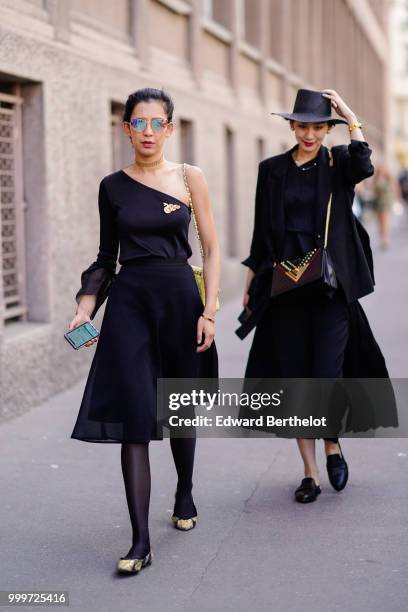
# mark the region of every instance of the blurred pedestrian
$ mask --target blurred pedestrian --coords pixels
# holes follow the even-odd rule
[[[400,173],[398,178],[401,196],[405,204],[408,205],[408,168],[404,166],[400,172]]]
[[[389,169],[384,162],[378,165],[374,175],[374,199],[373,203],[378,222],[380,241],[380,245],[383,250],[388,249],[390,245],[390,219],[392,212],[394,202],[398,196],[395,181]]]

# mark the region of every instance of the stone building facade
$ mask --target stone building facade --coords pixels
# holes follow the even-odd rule
[[[408,169],[408,4],[407,0],[392,0],[391,6],[390,17],[392,35],[391,38],[391,85],[392,97],[391,130],[395,156],[393,170],[397,173],[401,166]]]
[[[165,87],[174,98],[176,129],[167,146],[166,157],[199,165],[207,175],[223,254],[222,300],[241,291],[244,271],[239,262],[248,252],[253,216],[254,192],[258,162],[293,145],[287,122],[268,113],[292,108],[297,88],[337,88],[364,124],[364,133],[378,156],[385,154],[388,146],[388,54],[387,1],[377,0],[0,0],[0,291],[0,420],[7,420],[68,387],[87,372],[93,350],[74,353],[62,337],[75,310],[74,296],[79,287],[80,272],[96,259],[99,237],[97,190],[102,176],[131,162],[129,143],[120,132],[123,103],[130,92],[145,86]],[[337,126],[327,144],[348,142],[348,129]],[[99,325],[103,308],[94,321]]]

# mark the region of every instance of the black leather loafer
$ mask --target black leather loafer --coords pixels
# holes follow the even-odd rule
[[[341,454],[332,454],[327,456],[327,471],[329,480],[332,486],[336,491],[340,491],[344,489],[348,480],[348,466],[341,451]]]
[[[306,477],[302,479],[301,484],[295,491],[295,498],[297,502],[303,503],[307,503],[315,501],[317,497],[321,492],[321,489],[319,485],[317,485],[314,479],[310,477]]]

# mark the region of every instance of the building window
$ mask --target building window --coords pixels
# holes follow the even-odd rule
[[[228,29],[231,29],[231,0],[203,0],[203,13],[204,17],[210,20],[214,21]]]
[[[124,105],[116,102],[111,102],[111,137],[112,159],[112,171],[116,171],[134,163],[134,150],[129,139],[124,132],[122,125],[123,119]]]
[[[179,130],[180,128],[180,151],[181,161],[193,165],[194,163],[194,145],[193,124],[191,120],[180,119]]]
[[[260,43],[261,9],[259,0],[239,0],[238,6],[239,16],[238,14],[239,31],[239,35],[242,40],[255,47],[259,47]]]
[[[2,93],[0,89],[0,206],[1,214],[0,218],[1,236],[1,265],[5,322],[16,320],[26,319],[27,312],[25,294],[25,266],[24,255],[25,251],[24,208],[22,185],[21,104],[22,100],[21,96]]]
[[[271,58],[278,62],[282,62],[283,56],[283,43],[284,45],[283,36],[283,7],[282,0],[268,0],[268,7],[269,11],[268,15],[269,35],[269,53]]]
[[[71,0],[66,3],[70,5],[71,27],[75,28],[76,23],[106,35],[121,39],[129,43],[132,29],[132,9],[130,0],[119,0],[102,2],[97,0]],[[66,4],[63,1],[59,4]]]
[[[235,152],[234,133],[228,126],[225,130],[225,148],[226,170],[226,207],[227,217],[226,221],[227,235],[226,237],[227,253],[228,257],[237,257],[237,218],[236,199],[235,162]]]

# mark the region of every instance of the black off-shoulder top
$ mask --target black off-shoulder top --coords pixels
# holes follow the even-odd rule
[[[98,203],[100,219],[100,241],[97,259],[81,273],[81,287],[75,297],[77,304],[82,295],[96,295],[96,305],[90,317],[92,319],[109,294],[109,290],[116,275],[117,258],[121,265],[131,259],[149,257],[188,259],[192,254],[188,239],[188,230],[192,211],[188,205],[175,197],[147,185],[132,178],[121,169],[103,178],[99,187]],[[175,204],[179,206],[169,215],[164,210],[165,204]]]

